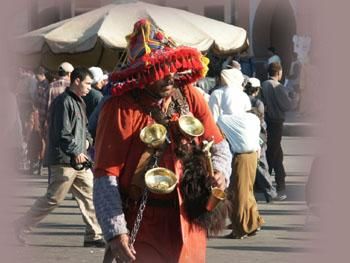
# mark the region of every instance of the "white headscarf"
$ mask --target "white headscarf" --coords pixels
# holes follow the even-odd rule
[[[221,71],[221,82],[223,85],[227,85],[229,87],[236,87],[241,89],[242,90],[243,90],[243,86],[242,86],[244,79],[244,77],[241,71],[235,68],[230,68],[232,69],[225,69]]]

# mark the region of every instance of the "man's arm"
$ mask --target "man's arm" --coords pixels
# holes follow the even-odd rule
[[[232,170],[232,166],[231,165],[233,156],[232,155],[229,146],[228,141],[224,140],[219,143],[212,146],[212,159],[214,171],[218,171],[222,173],[224,175],[226,183],[226,187],[228,187]]]
[[[125,216],[124,216],[121,197],[119,192],[118,181],[117,176],[102,176],[94,179],[93,199],[97,218],[100,225],[103,231],[104,237],[106,241],[110,241],[115,237],[121,234],[127,234],[128,230],[126,224]]]
[[[86,148],[87,149],[89,149],[93,144],[93,138],[90,133],[88,129],[88,124],[86,124],[85,131],[86,136],[86,140],[88,144]]]
[[[135,259],[135,250],[129,246],[129,236],[122,208],[122,203],[119,190],[118,179],[125,165],[129,151],[126,149],[131,149],[131,137],[140,135],[134,132],[132,101],[128,100],[126,96],[117,97],[113,96],[104,103],[98,118],[99,120],[95,143],[95,171],[94,200],[97,217],[114,258],[118,258],[121,262],[128,262]],[[137,155],[139,149],[132,149],[133,153]],[[135,118],[140,121],[139,115]]]
[[[291,99],[289,98],[287,93],[283,85],[282,86],[281,84],[277,86],[274,91],[275,91],[275,97],[277,101],[278,105],[282,111],[287,112],[285,111],[291,110],[293,106],[292,103]]]
[[[112,253],[114,258],[118,258],[126,261],[135,260],[135,252],[134,248],[129,246],[129,233],[122,206],[122,202],[118,186],[118,181],[116,176],[103,176],[94,179],[94,186],[93,199],[97,218],[102,230],[105,239],[109,244]]]

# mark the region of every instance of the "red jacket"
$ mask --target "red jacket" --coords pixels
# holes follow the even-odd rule
[[[139,105],[135,103],[134,99],[128,92],[122,96],[117,96],[110,99],[104,105],[99,117],[99,121],[97,131],[95,148],[96,152],[95,159],[95,176],[115,176],[119,177],[119,183],[122,191],[127,191],[139,160],[145,149],[145,145],[139,138],[140,131],[152,120],[150,116],[143,112]],[[204,229],[194,228],[187,220],[182,204],[182,199],[180,194],[179,187],[177,187],[178,196],[180,208],[180,219],[182,244],[179,262],[205,262],[206,240],[206,233]],[[190,86],[183,87],[183,94],[186,99],[192,114],[202,122],[206,130],[200,139],[210,140],[214,138],[216,144],[223,140],[221,133],[215,123],[208,106],[202,95],[194,88]],[[160,166],[165,167],[175,172],[179,179],[182,175],[182,165],[173,152],[175,145],[172,144],[164,154]],[[157,103],[148,96],[142,99],[142,103],[151,105]]]

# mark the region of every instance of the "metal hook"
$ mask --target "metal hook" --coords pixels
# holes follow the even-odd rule
[[[158,167],[158,159],[156,156],[155,159],[153,166],[151,167],[154,168]]]

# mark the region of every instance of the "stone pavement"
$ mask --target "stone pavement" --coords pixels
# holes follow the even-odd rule
[[[310,115],[302,114],[301,114],[297,112],[293,111],[291,112],[287,112],[285,116],[284,128],[283,133],[284,136],[302,136],[300,137],[309,136],[316,136],[316,134],[321,126],[321,122],[318,117]]]
[[[257,193],[258,205],[259,209],[266,222],[262,229],[256,236],[241,240],[225,239],[221,237],[213,237],[208,240],[207,262],[238,262],[242,263],[249,262],[300,262],[308,252],[308,248],[313,248],[316,232],[309,231],[304,225],[307,208],[304,201],[304,187],[318,142],[315,138],[307,137],[283,137],[283,144],[285,155],[285,163],[288,176],[287,181],[287,188],[288,200],[266,204],[262,195]],[[55,210],[36,227],[33,233],[27,236],[28,246],[18,246],[13,241],[16,251],[14,262],[33,262],[40,263],[63,262],[67,263],[88,262],[102,262],[103,249],[82,248],[84,225],[76,203],[69,194],[61,206]],[[14,195],[18,205],[15,210],[16,216],[28,209],[35,199],[45,192],[47,184],[47,176],[41,176],[21,175],[18,179],[18,192]],[[228,234],[228,230],[221,234]]]
[[[309,250],[314,251],[316,237],[316,233],[309,228],[304,226],[307,212],[308,212],[305,202],[305,183],[310,170],[317,143],[316,139],[312,138],[288,137],[283,137],[283,147],[285,155],[284,161],[287,173],[287,200],[266,204],[262,195],[257,193],[258,206],[259,210],[265,221],[265,224],[257,235],[243,240],[231,240],[220,238],[213,238],[208,241],[207,262],[230,262],[249,263],[254,262],[265,263],[263,262],[273,263],[302,262]],[[311,217],[310,223],[317,222],[317,218]]]

